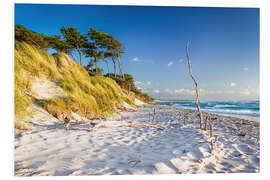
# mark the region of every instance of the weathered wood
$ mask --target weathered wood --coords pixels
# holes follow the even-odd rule
[[[70,128],[71,122],[71,118],[69,116],[65,116],[64,119],[64,129],[67,130]]]
[[[212,153],[214,149],[214,146],[213,139],[211,139],[210,144],[211,147],[210,152]]]
[[[72,121],[71,124],[82,125],[89,125],[87,123],[80,121]]]
[[[200,122],[200,129],[203,129],[203,118],[202,113],[200,107],[199,94],[198,85],[196,80],[192,73],[190,61],[190,58],[188,50],[189,45],[189,41],[187,41],[186,48],[186,54],[188,61],[189,72],[190,76],[194,82],[195,86],[196,94],[196,101],[197,109],[199,114]]]
[[[214,136],[213,135],[213,133],[212,130],[213,132],[212,120],[210,117],[209,123],[210,127],[209,126],[210,133],[210,137]]]
[[[154,122],[156,117],[156,106],[154,106],[153,111],[153,117],[152,122]]]
[[[206,116],[205,123],[204,131],[205,130],[206,132],[207,128],[207,123],[209,116]]]
[[[152,127],[161,129],[163,128],[159,125],[147,124],[137,123],[133,123],[135,124],[129,123],[131,124],[125,124],[120,126],[129,127]]]

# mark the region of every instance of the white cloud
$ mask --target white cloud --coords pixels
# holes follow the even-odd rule
[[[148,82],[147,81],[145,85],[147,86],[150,86],[151,84],[151,82],[149,81]]]
[[[137,57],[136,57],[131,60],[134,62],[139,62],[141,60]]]
[[[180,63],[184,61],[184,59],[179,59],[178,63],[179,62]]]
[[[195,95],[196,93],[196,91],[195,90],[185,89],[178,89],[174,90],[174,93],[177,94],[191,95]],[[199,89],[199,94],[202,95],[206,93],[207,93],[207,91],[203,89]]]
[[[233,87],[237,85],[237,83],[233,82],[227,82],[229,83],[224,83],[224,86],[227,87]]]
[[[164,93],[173,94],[173,91],[167,88],[164,90],[166,92]]]
[[[196,94],[196,90],[194,89],[183,89],[185,88],[179,89],[171,90],[167,88],[163,91],[166,93],[172,95],[184,95],[195,96]],[[199,95],[202,96],[209,95],[228,94],[234,94],[237,92],[233,91],[224,91],[218,90],[214,91],[202,89],[199,89]],[[247,94],[247,92],[240,92],[240,94]]]
[[[168,67],[169,67],[173,65],[173,61],[171,61],[168,63]]]
[[[245,95],[250,95],[251,93],[248,89],[244,89],[246,90],[240,91],[240,94]]]
[[[244,72],[245,71],[248,71],[250,69],[247,67],[243,67]]]
[[[195,90],[183,89],[177,89],[173,91],[175,92],[173,93],[178,94],[183,94],[194,95],[195,94]]]
[[[259,85],[258,85],[255,90],[256,95],[257,94],[260,94],[260,89]]]
[[[199,89],[199,93],[201,100],[230,100],[228,99],[237,100],[258,99],[259,97],[258,90],[257,86],[254,88],[249,88],[237,90],[211,90]],[[171,89],[167,88],[161,91],[157,89],[152,91],[153,95],[157,97],[162,97],[170,99],[195,99],[196,93],[195,89],[187,89],[183,88],[177,89]],[[227,83],[228,86],[231,83]]]
[[[134,84],[137,85],[143,85],[144,83],[139,81],[135,81]]]

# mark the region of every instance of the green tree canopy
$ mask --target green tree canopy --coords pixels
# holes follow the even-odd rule
[[[89,32],[86,34],[89,38],[90,42],[89,42],[87,47],[84,51],[84,52],[86,55],[86,57],[93,57],[96,67],[96,71],[98,68],[98,64],[100,60],[100,59],[104,61],[106,63],[108,71],[109,71],[109,62],[105,59],[111,55],[107,52],[107,51],[109,43],[108,43],[111,38],[112,40],[112,36],[105,33],[101,31],[99,31],[93,28],[91,28],[87,31]]]
[[[80,57],[80,63],[82,66],[82,55],[83,57],[82,49],[86,46],[87,42],[87,40],[85,36],[81,35],[77,29],[73,27],[67,27],[69,28],[62,27],[61,30],[61,32],[67,43],[72,46],[72,48],[76,49]]]
[[[48,43],[49,43],[50,47],[54,49],[59,52],[63,52],[69,54],[70,54],[72,50],[72,46],[70,44],[63,40],[61,40],[60,36],[49,36],[45,38]]]
[[[40,49],[45,49],[49,48],[49,44],[46,40],[47,36],[46,35],[37,33],[31,30],[26,29],[24,26],[20,25],[15,25],[15,40],[22,41],[35,46]]]

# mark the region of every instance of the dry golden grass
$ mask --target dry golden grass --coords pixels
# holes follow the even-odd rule
[[[58,82],[61,87],[67,96],[64,98],[53,98],[42,101],[42,106],[51,114],[57,117],[60,112],[63,112],[68,114],[72,111],[86,118],[105,117],[111,115],[116,108],[122,108],[122,100],[124,100],[131,105],[134,106],[134,104],[130,97],[125,93],[122,90],[115,81],[109,78],[101,76],[89,76],[88,72],[83,67],[63,53],[51,55],[25,43],[16,42],[15,47],[15,121],[18,125],[14,127],[19,127],[19,123],[27,114],[26,110],[32,103],[33,97],[31,97],[25,92],[31,92],[31,79],[34,77],[40,77]]]

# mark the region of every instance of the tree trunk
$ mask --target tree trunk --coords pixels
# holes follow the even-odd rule
[[[97,75],[98,66],[98,62],[96,58],[95,57],[95,61],[96,71],[95,69],[96,73]]]
[[[118,59],[119,72],[120,78],[121,76],[123,80],[124,78],[123,77],[122,68],[120,60],[120,56],[119,54],[117,61]]]
[[[79,54],[80,60],[80,65],[82,65],[82,54],[80,50],[80,48],[77,48]]]
[[[107,73],[108,75],[110,71],[109,67],[109,63],[108,60],[106,60],[104,59],[105,62],[107,67]]]
[[[206,116],[205,123],[204,131],[205,130],[206,132],[207,128],[207,123],[209,116]]]
[[[114,75],[116,78],[116,62],[114,58],[112,59],[114,66]]]
[[[188,60],[189,72],[189,73],[191,77],[194,82],[196,90],[196,101],[197,109],[199,114],[200,122],[200,129],[203,129],[203,120],[202,113],[200,109],[199,93],[198,89],[198,85],[196,81],[194,76],[193,76],[191,68],[190,59],[188,51],[189,41],[188,41],[186,45],[186,55]]]

